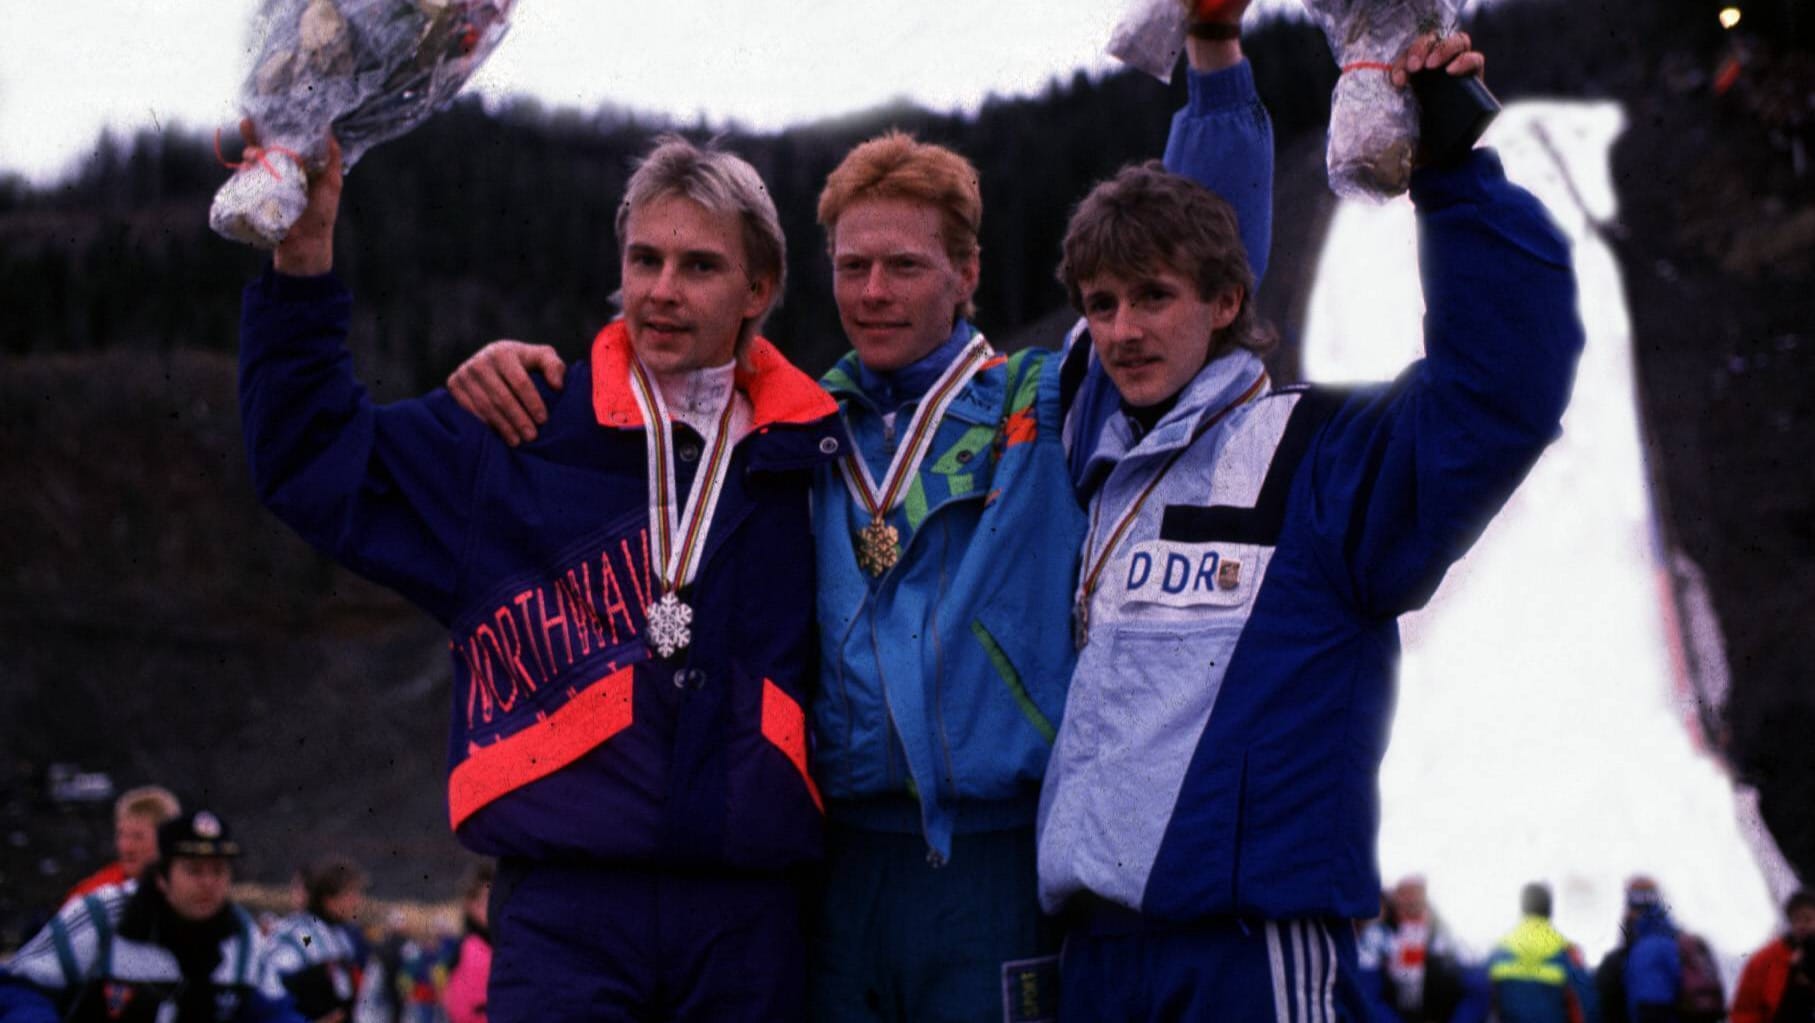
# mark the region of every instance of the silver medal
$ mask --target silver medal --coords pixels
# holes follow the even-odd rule
[[[662,658],[668,658],[676,651],[687,647],[691,640],[690,626],[693,616],[691,608],[677,598],[673,592],[667,592],[648,609],[646,620],[649,631],[649,638]]]

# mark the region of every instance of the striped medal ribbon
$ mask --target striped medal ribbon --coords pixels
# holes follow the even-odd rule
[[[910,421],[906,437],[892,459],[881,487],[877,486],[854,443],[839,464],[839,470],[853,499],[868,513],[870,521],[857,535],[857,557],[859,566],[871,576],[880,576],[899,560],[901,550],[898,530],[884,519],[905,497],[908,481],[915,477],[930,448],[938,424],[954,399],[994,353],[983,336],[978,333],[934,383]]]
[[[649,638],[663,659],[690,645],[693,610],[677,593],[693,581],[729,467],[733,413],[737,397],[735,390],[728,394],[722,414],[706,443],[706,450],[685,507],[677,511],[673,431],[660,390],[654,386],[647,369],[633,356],[631,364],[632,391],[646,423],[645,435],[649,478],[651,555],[661,596],[645,609]]]
[[[1198,424],[1186,444],[1174,451],[1115,523],[1101,549],[1093,556],[1104,501],[1099,497],[1092,508],[1091,525],[1085,544],[1083,563],[1087,568],[1080,577],[1073,610],[1073,636],[1075,647],[1081,651],[1089,639],[1091,603],[1109,561],[1147,500],[1181,457],[1209,430],[1241,406],[1253,400],[1265,391],[1269,378],[1264,370],[1237,398]]]

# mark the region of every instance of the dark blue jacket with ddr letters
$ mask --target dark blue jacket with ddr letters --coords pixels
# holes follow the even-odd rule
[[[1261,360],[1240,349],[1216,357],[1186,386],[1173,410],[1142,436],[1121,416],[1106,423],[1082,479],[1091,503],[1093,546],[1151,488],[1121,543],[1112,548],[1090,601],[1089,638],[1080,655],[1042,796],[1039,826],[1040,897],[1050,911],[1085,893],[1161,919],[1367,917],[1378,909],[1378,775],[1393,709],[1399,615],[1422,605],[1557,434],[1583,340],[1567,243],[1535,198],[1507,182],[1494,154],[1478,150],[1461,167],[1419,171],[1412,188],[1420,223],[1427,356],[1391,384],[1345,390],[1270,390]],[[1087,566],[1102,556],[1087,545]]]
[[[317,549],[411,600],[449,628],[453,666],[448,791],[451,824],[464,844],[480,854],[674,866],[775,870],[818,855],[822,809],[808,772],[805,706],[817,665],[808,491],[814,470],[842,444],[832,400],[765,341],[755,340],[737,372],[737,387],[752,402],[753,428],[736,446],[696,580],[681,595],[693,605],[692,643],[664,660],[645,641],[645,610],[652,596],[644,423],[628,384],[629,342],[621,322],[605,327],[559,392],[545,391],[550,418],[536,440],[512,450],[442,390],[380,408],[356,381],[345,346],[352,297],[333,275],[297,279],[269,271],[245,290],[239,392],[247,451],[258,496]],[[694,466],[679,462],[682,489]]]

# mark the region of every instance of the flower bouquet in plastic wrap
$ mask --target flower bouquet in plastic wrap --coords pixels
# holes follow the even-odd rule
[[[1307,11],[1323,31],[1342,71],[1333,95],[1327,154],[1328,179],[1334,192],[1345,197],[1381,200],[1404,193],[1420,150],[1428,161],[1443,162],[1464,154],[1500,108],[1478,78],[1452,76],[1434,69],[1411,75],[1411,92],[1393,87],[1390,78],[1391,63],[1422,33],[1450,34],[1456,29],[1456,0],[1302,0]],[[1183,48],[1193,9],[1200,9],[1207,0],[1125,0],[1127,7],[1111,38],[1110,54],[1165,81]]]
[[[1432,32],[1444,37],[1456,31],[1456,0],[1303,0],[1305,7],[1324,32],[1341,71],[1333,94],[1326,158],[1330,188],[1340,196],[1380,201],[1406,192],[1422,141],[1428,159],[1448,160],[1471,146],[1499,107],[1477,78],[1454,78],[1436,70],[1412,75],[1412,91],[1395,88],[1390,79],[1392,62],[1420,35]]]
[[[1240,20],[1251,0],[1129,0],[1126,10],[1114,29],[1106,49],[1110,55],[1164,82],[1170,82],[1172,72],[1183,49],[1193,22],[1225,22],[1229,33],[1221,38],[1235,38]]]
[[[1113,57],[1164,82],[1170,83],[1172,72],[1185,45],[1190,9],[1180,0],[1132,0],[1114,28],[1106,50]]]
[[[330,127],[338,140],[348,169],[371,147],[412,130],[433,112],[447,105],[498,44],[507,30],[515,0],[262,0],[253,28],[254,66],[243,87],[242,104],[259,131],[262,150],[249,152],[215,197],[210,213],[210,227],[225,237],[264,248],[275,248],[306,207],[306,166],[318,166],[325,157],[325,140]]]

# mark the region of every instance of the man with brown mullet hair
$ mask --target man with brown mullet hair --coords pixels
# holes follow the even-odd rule
[[[1063,953],[1061,1018],[1076,1020],[1320,1023],[1367,1018],[1354,925],[1378,907],[1378,774],[1393,718],[1400,615],[1422,606],[1559,431],[1584,339],[1567,242],[1537,199],[1510,183],[1489,149],[1420,166],[1410,186],[1419,221],[1427,354],[1392,382],[1348,388],[1274,388],[1242,315],[1251,291],[1230,205],[1197,183],[1152,164],[1124,168],[1081,202],[1066,231],[1060,275],[1123,405],[1088,456],[1081,488],[1091,516],[1074,600],[1080,654],[1040,800],[1038,863],[1042,904],[1072,921]],[[1452,76],[1478,75],[1483,61],[1461,33],[1418,38],[1389,70],[1396,86],[1424,66]]]

